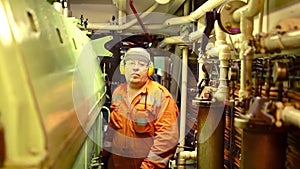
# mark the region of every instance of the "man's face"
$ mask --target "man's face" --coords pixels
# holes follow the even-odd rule
[[[138,87],[139,87],[145,84],[148,78],[148,64],[145,62],[137,60],[127,60],[125,64],[125,77],[127,82]]]

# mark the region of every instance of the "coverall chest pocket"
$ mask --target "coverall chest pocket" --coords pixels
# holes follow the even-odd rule
[[[151,105],[148,105],[146,109],[144,106],[144,104],[139,104],[135,106],[135,107],[133,115],[133,126],[136,133],[143,134],[149,134],[150,136],[154,136],[154,120],[152,112],[153,110]]]
[[[119,112],[122,112],[122,108],[121,110],[120,105],[116,104],[112,104],[111,107],[112,113],[111,111],[110,118],[110,123],[111,123],[113,128],[117,130],[118,129],[122,129],[123,127],[123,121],[125,120],[122,120],[123,117],[121,113]]]

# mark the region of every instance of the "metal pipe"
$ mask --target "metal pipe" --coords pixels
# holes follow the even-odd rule
[[[183,159],[187,160],[188,159],[196,159],[197,157],[197,151],[183,151],[179,153],[179,156]]]
[[[240,8],[233,13],[233,17],[234,21],[239,22],[240,22],[242,17],[245,17],[252,18],[258,14],[261,10],[264,5],[264,0],[250,0],[247,5]]]
[[[184,36],[175,36],[171,37],[164,38],[164,40],[162,40],[159,44],[159,48],[164,48],[166,45],[171,44],[183,44],[185,43],[184,38]]]
[[[300,46],[300,31],[298,30],[296,31],[294,31],[288,32],[282,35],[280,34],[272,36],[267,37],[262,39],[261,46],[267,49],[267,50],[284,49],[288,49],[299,48]]]
[[[241,69],[240,86],[239,94],[240,100],[241,100],[249,98],[251,95],[252,77],[252,64],[253,54],[253,50],[250,46],[247,50],[243,51],[242,57],[241,58],[240,56],[241,62]],[[241,54],[239,55],[241,56]]]
[[[285,122],[293,125],[300,128],[300,110],[299,110],[292,106],[286,106],[282,111],[280,115],[283,122]]]
[[[199,8],[192,12],[187,16],[172,18],[166,20],[164,24],[167,25],[177,25],[189,23],[195,21],[205,15],[206,12],[210,11],[215,8],[222,4],[223,3],[227,1],[228,0],[209,0],[199,7]]]
[[[118,24],[121,28],[123,27],[123,23],[126,23],[126,13],[123,11],[126,11],[126,1],[125,1],[122,0],[118,1],[118,16],[117,21],[118,19]]]
[[[202,38],[205,27],[204,25],[203,27],[202,27],[196,31],[195,32],[191,32],[189,35],[189,41],[194,42],[192,41],[196,41]]]
[[[219,26],[217,21],[216,21],[214,26],[215,28],[216,39],[215,46],[217,48],[220,62],[220,75],[219,79],[220,83],[218,87],[218,89],[215,95],[215,98],[219,101],[225,101],[228,97],[229,95],[227,81],[227,70],[229,66],[229,61],[231,54],[229,45],[226,44],[226,35],[221,29]]]
[[[163,48],[164,47],[168,44],[185,44],[188,40],[186,36],[184,35],[180,35],[182,36],[176,36],[164,38],[164,40],[160,42],[159,47],[159,48]],[[189,10],[190,3],[189,1],[185,1],[184,6],[183,6],[184,8],[183,10],[184,14],[182,15],[187,15]]]
[[[178,155],[178,159],[177,163],[178,165],[178,169],[184,169],[185,163],[186,158],[184,158],[183,154],[185,142],[185,132],[186,126],[185,128],[186,122],[186,109],[187,103],[186,105],[187,97],[187,79],[188,73],[187,75],[188,65],[188,46],[183,46],[182,49],[182,75],[181,90],[181,94],[180,119],[180,129],[179,134],[180,132],[179,138]]]
[[[227,0],[209,0],[189,15],[188,16],[178,17],[171,18],[166,20],[164,23],[154,27],[151,29],[163,29],[169,26],[185,24],[189,23],[198,19],[205,15],[206,12],[209,11],[225,2]],[[88,29],[97,30],[116,30],[118,31],[127,29],[131,27],[135,24],[136,24],[137,20],[133,20],[129,22],[121,25],[110,25],[106,23],[89,23],[88,28]],[[158,3],[154,3],[154,4],[140,15],[140,18],[144,18],[152,12],[157,8],[159,4]],[[78,27],[83,27],[79,25],[78,25]]]
[[[137,20],[130,20],[132,21],[125,23],[127,24],[117,25],[110,25],[107,23],[89,23],[88,28],[89,29],[98,30],[96,29],[103,30],[114,30],[118,31],[130,28],[131,27],[135,24],[136,24]],[[154,4],[140,15],[140,18],[144,18],[145,17],[155,10],[158,6],[158,3],[154,3]],[[79,27],[81,26],[79,25],[78,25]]]
[[[188,46],[182,46],[182,65],[181,88],[181,92],[180,117],[179,143],[179,147],[178,149],[179,153],[185,151],[184,150],[185,142],[186,119],[187,109],[187,92],[188,72],[188,53],[189,49]],[[184,5],[184,9],[183,12],[185,16],[189,11],[189,7],[190,5],[189,1],[185,1]],[[182,28],[180,35],[184,36],[188,34],[188,32],[186,29]],[[181,158],[180,154],[179,154],[178,163],[181,164],[185,164],[185,160]],[[177,169],[184,168],[185,167],[183,167],[179,165]]]
[[[188,47],[186,46],[184,46],[182,50],[182,74],[181,91],[181,95],[180,118],[180,127],[179,146],[179,150],[182,151],[185,143],[184,138],[185,140],[185,134],[186,116],[186,110],[187,92],[187,79],[188,73],[187,75],[188,65]]]
[[[249,98],[251,94],[251,84],[252,79],[251,75],[252,69],[252,64],[253,52],[250,51],[248,43],[252,36],[253,28],[253,17],[258,14],[262,7],[263,7],[264,1],[265,0],[251,0],[247,5],[239,9],[234,12],[234,18],[237,22],[240,21],[241,34],[240,39],[241,43],[240,44],[240,51],[239,55],[241,62],[241,73],[240,82],[239,99],[240,101]]]

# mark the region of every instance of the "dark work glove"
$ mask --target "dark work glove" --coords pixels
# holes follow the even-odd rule
[[[103,152],[101,152],[99,158],[99,162],[102,169],[108,169],[108,161],[110,156],[105,156],[104,157]]]

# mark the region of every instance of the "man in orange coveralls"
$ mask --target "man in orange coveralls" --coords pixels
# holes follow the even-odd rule
[[[154,68],[150,59],[150,55],[145,48],[135,47],[137,48],[130,48],[126,53],[121,63],[120,67],[121,73],[124,73],[127,82],[122,84],[115,89],[112,97],[111,112],[109,126],[104,143],[104,150],[102,156],[106,157],[110,156],[107,165],[108,169],[159,169],[166,168],[169,159],[174,155],[178,141],[178,108],[169,91],[163,86],[156,82],[152,81],[149,77],[153,72]]]

